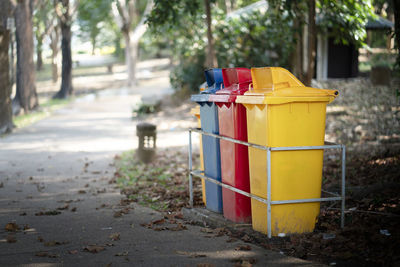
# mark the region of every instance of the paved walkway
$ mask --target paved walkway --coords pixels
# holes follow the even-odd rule
[[[234,250],[239,246],[248,245],[240,241],[227,243],[228,237],[224,236],[216,237],[204,232],[201,227],[186,225],[188,229],[181,231],[157,231],[140,226],[163,217],[157,212],[137,205],[120,203],[122,197],[117,189],[109,181],[114,174],[113,159],[116,153],[136,147],[135,126],[130,117],[133,104],[138,101],[139,96],[126,90],[114,90],[83,98],[58,111],[52,116],[26,128],[0,139],[0,266],[111,266],[182,266],[198,266],[202,263],[214,264],[202,266],[234,266],[234,260],[244,256],[257,260],[255,266],[308,265],[309,263],[288,257],[251,245],[251,250]],[[187,139],[187,132],[175,131],[174,136],[184,144]],[[5,230],[6,226],[13,229],[13,224],[8,223],[15,223],[20,229],[14,233]],[[159,136],[160,143],[169,144],[171,139]],[[160,95],[168,92],[168,87],[164,90],[155,92]],[[153,91],[143,90],[150,96]],[[163,135],[173,135],[167,131]]]

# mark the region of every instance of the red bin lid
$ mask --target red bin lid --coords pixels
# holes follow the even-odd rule
[[[222,71],[223,80],[224,84],[224,88],[217,91],[215,95],[211,95],[209,101],[220,103],[230,103],[235,102],[237,95],[243,95],[249,88],[250,83],[251,85],[252,79],[251,74],[251,70],[246,68],[223,68]]]

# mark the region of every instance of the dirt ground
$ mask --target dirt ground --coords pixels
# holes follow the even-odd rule
[[[341,95],[327,108],[326,140],[347,145],[346,176],[346,224],[344,229],[340,229],[340,204],[321,204],[321,211],[314,233],[297,235],[269,240],[265,237],[260,237],[250,240],[265,247],[288,255],[332,265],[345,266],[395,266],[400,264],[400,229],[400,116],[400,100],[395,87],[373,87],[366,77],[348,80],[336,80],[320,83],[321,88],[338,89]],[[153,163],[146,168],[147,172],[155,167],[164,168],[162,172],[172,177],[168,183],[158,183],[150,179],[146,186],[141,187],[152,199],[163,204],[157,209],[177,211],[188,203],[187,170],[183,170],[187,159],[185,147],[177,149],[161,150]],[[168,98],[161,105],[161,112],[144,116],[148,120],[156,124],[173,119],[176,127],[195,127],[195,119],[189,114],[190,108],[196,106],[188,101],[178,102]],[[324,162],[323,189],[333,192],[340,192],[340,156],[336,151],[325,152]],[[201,186],[199,180],[195,178],[195,204],[201,207]],[[244,234],[227,231],[223,233],[242,239]],[[144,202],[142,197],[137,195],[131,198]],[[129,196],[136,193],[128,190],[123,192]],[[151,206],[152,201],[146,202]]]

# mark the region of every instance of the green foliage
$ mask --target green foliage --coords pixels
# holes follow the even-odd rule
[[[205,53],[207,43],[205,21],[202,1],[186,1],[174,0],[172,1],[155,1],[154,7],[147,20],[149,24],[151,32],[156,35],[162,33],[162,36],[168,40],[167,42],[172,51],[174,60],[178,63],[171,73],[170,79],[173,87],[180,90],[195,91],[204,80],[202,73],[204,69]]]
[[[186,25],[180,20],[183,18],[194,18],[198,16],[199,11],[202,11],[201,1],[199,0],[188,1],[176,0],[165,1],[161,0],[154,1],[154,6],[149,16],[148,17],[147,22],[154,31],[162,32],[162,29],[167,29],[171,30],[174,26],[178,28],[185,28]]]
[[[161,105],[161,104],[162,103],[158,102],[154,104],[141,103],[136,106],[132,111],[132,116],[135,117],[148,114],[152,114],[160,111]]]
[[[78,23],[80,27],[81,31],[81,38],[88,38],[91,42],[94,50],[96,46],[97,38],[102,28],[104,28],[106,24],[112,24],[113,22],[111,15],[111,6],[112,0],[86,0],[80,2],[78,8]]]
[[[306,23],[306,16],[308,9],[307,1],[281,0],[268,0],[269,7],[267,12],[257,10],[245,12],[238,17],[227,17],[218,0],[212,7],[213,33],[219,68],[237,66],[243,67],[264,66],[276,66],[289,67],[290,58],[296,42],[295,33],[301,31],[301,26]],[[202,73],[204,69],[205,53],[207,44],[205,16],[202,1],[191,1],[175,0],[169,1],[155,0],[155,6],[147,20],[153,32],[167,37],[175,58],[178,63],[171,75],[171,82],[174,88],[195,91],[204,80]],[[368,18],[374,16],[372,4],[370,0],[355,1],[351,0],[340,0],[336,1],[318,0],[317,7],[318,29],[324,34],[334,37],[336,42],[345,44],[352,43],[358,47],[363,46],[366,35],[365,26]],[[256,1],[237,1],[236,9],[246,6]],[[299,27],[295,27],[295,20],[299,23]]]
[[[43,43],[43,39],[46,34],[49,30],[56,22],[57,18],[54,9],[53,0],[39,0],[34,11],[33,16],[33,24],[35,37],[40,50]]]
[[[327,33],[329,36],[334,37],[336,42],[346,44],[353,43],[358,47],[365,46],[366,30],[365,26],[368,20],[368,18],[375,17],[373,6],[370,0],[355,1],[353,0],[340,0],[336,1],[322,0],[317,1],[317,8],[321,11],[317,14],[321,19],[319,24],[319,28],[323,33]]]
[[[290,18],[287,12],[277,12],[274,10],[269,10],[268,12],[256,11],[249,13],[243,14],[239,17],[230,18],[219,21],[216,30],[216,43],[218,62],[220,67],[237,66],[243,67],[266,66],[276,66],[289,67],[289,57],[292,51],[294,42],[293,37],[293,31]],[[279,24],[279,30],[274,26]]]

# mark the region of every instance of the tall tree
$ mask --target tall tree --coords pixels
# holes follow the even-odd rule
[[[94,54],[97,42],[97,38],[101,31],[102,27],[106,23],[110,23],[111,19],[111,11],[110,13],[111,5],[111,0],[88,0],[86,1],[81,1],[78,8],[78,23],[81,29],[83,37],[88,36],[92,45],[92,54]]]
[[[59,46],[60,32],[60,28],[59,21],[56,19],[54,22],[53,30],[51,31],[49,35],[50,41],[50,47],[52,51],[51,59],[52,79],[53,83],[56,83],[58,79],[58,58]]]
[[[136,66],[138,54],[139,43],[140,39],[146,31],[147,27],[147,23],[145,23],[147,15],[149,14],[152,8],[153,4],[153,0],[148,0],[145,8],[142,14],[140,14],[140,10],[138,6],[139,1],[135,0],[115,0],[113,7],[118,12],[113,12],[120,14],[117,18],[117,22],[120,26],[125,42],[125,56],[127,68],[128,78],[128,85],[131,86],[136,82]]]
[[[57,18],[54,12],[54,8],[53,4],[51,0],[36,0],[36,7],[34,13],[33,22],[36,41],[36,70],[40,71],[43,67],[43,61],[42,57],[43,43],[45,37],[50,35],[56,25],[55,22]]]
[[[33,58],[34,51],[33,38],[33,28],[32,19],[34,0],[21,0],[16,3],[14,14],[16,27],[16,36],[17,52],[16,95],[13,101],[14,114],[19,113],[21,107],[26,113],[38,106],[38,100],[35,81],[35,70]]]
[[[314,77],[315,71],[315,67],[316,45],[317,38],[316,21],[316,7],[315,0],[308,0],[308,35],[308,43],[307,66],[307,70],[305,75],[304,83],[309,86],[311,86],[311,82],[313,77]]]
[[[11,16],[11,9],[10,5],[9,0],[0,1],[0,134],[2,134],[11,131],[13,127],[12,118],[11,95],[11,91],[9,75],[9,54],[8,56],[9,46],[10,32],[7,28],[7,21]]]
[[[72,75],[72,53],[71,46],[72,34],[71,30],[72,20],[74,14],[78,3],[76,0],[72,6],[69,0],[55,0],[55,9],[58,16],[61,30],[61,34],[62,38],[61,42],[62,58],[62,69],[61,78],[62,76],[61,86],[60,90],[52,98],[66,98],[73,94]]]

